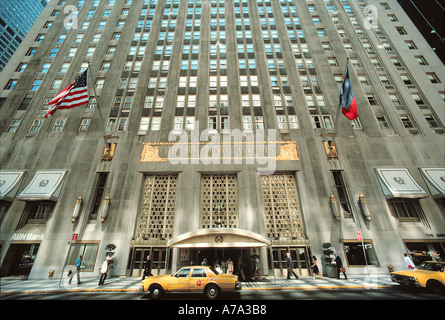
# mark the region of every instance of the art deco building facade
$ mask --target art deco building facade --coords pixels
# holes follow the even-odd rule
[[[328,243],[343,258],[350,273],[363,273],[365,265],[373,265],[379,273],[387,273],[387,264],[403,269],[403,253],[410,252],[417,262],[445,254],[443,125],[445,68],[395,0],[280,0],[89,0],[81,1],[50,1],[0,76],[0,151],[2,276],[21,274],[40,279],[53,269],[56,277],[80,254],[84,254],[83,276],[95,276],[110,244],[115,245],[113,275],[140,276],[147,253],[152,257],[154,274],[177,270],[180,266],[218,258],[244,262],[246,275],[253,255],[259,255],[262,274],[286,275],[286,252],[290,252],[299,275],[309,275],[313,254],[323,261],[323,243]],[[57,112],[47,119],[48,102],[87,68],[90,104]],[[351,122],[339,112],[339,94],[347,62],[359,116]]]

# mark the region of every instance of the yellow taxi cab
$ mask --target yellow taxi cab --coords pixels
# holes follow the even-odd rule
[[[204,266],[188,266],[182,268],[174,274],[168,275],[152,276],[143,280],[140,289],[141,292],[148,292],[152,299],[158,299],[165,293],[179,292],[200,293],[204,293],[208,299],[217,299],[222,292],[231,292],[241,290],[242,286],[238,279],[238,276],[220,273],[212,267]]]
[[[410,270],[391,272],[391,280],[405,286],[418,287],[425,288],[430,291],[440,293],[445,293],[445,274],[444,270],[445,266],[445,262],[433,261],[426,261],[421,264],[414,270]]]

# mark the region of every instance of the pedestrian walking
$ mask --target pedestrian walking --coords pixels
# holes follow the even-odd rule
[[[233,275],[234,269],[233,260],[232,262],[230,258],[228,258],[227,263],[227,273]]]
[[[151,272],[152,266],[152,262],[149,255],[148,254],[145,263],[143,275],[142,280],[144,280],[146,276],[153,276]]]
[[[411,259],[408,255],[409,254],[404,253],[404,257],[405,269],[408,270],[413,270],[415,269],[415,265]]]
[[[337,279],[340,279],[340,273],[341,271],[344,275],[345,279],[348,279],[346,275],[346,271],[342,263],[342,261],[340,257],[335,253],[334,252],[334,256],[337,268]]]
[[[201,266],[207,266],[208,265],[207,262],[207,258],[204,258],[201,264]]]
[[[70,276],[69,284],[71,284],[71,282],[75,274],[77,275],[77,280],[79,285],[81,283],[80,278],[80,267],[82,262],[83,256],[84,255],[80,255],[80,256],[74,263],[73,270]]]
[[[257,278],[259,279],[261,278],[260,265],[260,260],[258,255],[255,255],[254,258],[254,278],[257,279]]]
[[[315,276],[318,275],[320,275],[324,281],[325,279],[322,273],[321,274],[317,265],[317,260],[315,256],[311,257],[313,258],[313,265],[311,266],[313,274],[313,280],[315,280]]]
[[[287,279],[290,279],[292,273],[296,278],[296,279],[300,279],[299,278],[293,270],[292,261],[292,259],[289,252],[287,252]]]
[[[238,270],[239,276],[241,281],[245,281],[246,279],[244,272],[244,264],[241,256],[239,256],[238,261]]]
[[[109,261],[111,260],[110,257],[106,257],[106,258],[102,264],[100,270],[101,275],[99,281],[99,286],[104,285],[104,283],[107,277],[107,274],[109,270]]]
[[[214,269],[219,273],[223,273],[222,272],[220,261],[219,259],[216,259],[216,261],[214,265]]]
[[[223,259],[221,262],[222,268],[223,273],[226,274],[227,274],[227,260]]]

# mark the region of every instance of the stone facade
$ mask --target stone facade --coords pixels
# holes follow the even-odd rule
[[[0,81],[1,130],[0,159],[2,178],[12,189],[2,190],[1,260],[3,276],[25,274],[32,278],[41,278],[54,268],[58,277],[82,252],[84,256],[83,276],[96,276],[108,244],[115,244],[113,275],[140,276],[147,253],[152,256],[154,273],[166,273],[188,263],[200,263],[203,258],[241,260],[247,266],[254,255],[259,255],[262,274],[286,275],[285,255],[289,250],[300,275],[309,275],[313,254],[322,261],[324,243],[329,243],[346,263],[349,273],[362,273],[366,264],[375,266],[378,273],[387,273],[387,264],[403,269],[403,253],[409,252],[419,261],[435,253],[445,255],[443,161],[444,67],[395,0],[379,1],[255,1],[251,0],[199,1],[150,0],[142,1],[85,1],[51,1],[2,73]],[[66,110],[57,110],[53,118],[44,118],[48,102],[88,67],[89,105]],[[350,121],[339,112],[338,97],[347,59],[359,116],[358,120]],[[48,169],[60,174],[60,181],[46,179],[55,188],[45,194],[22,195],[37,174],[48,174]],[[387,182],[377,169],[399,170],[401,175]],[[16,72],[19,63],[28,63],[24,72]],[[363,261],[362,243],[366,246],[367,260]],[[366,19],[375,15],[376,26]],[[14,186],[12,176],[21,174]],[[50,29],[44,28],[47,21],[53,22]],[[356,238],[359,230],[363,241]]]

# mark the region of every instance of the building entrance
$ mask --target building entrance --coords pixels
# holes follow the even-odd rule
[[[40,244],[41,243],[27,243],[25,244],[11,244],[2,266],[2,276],[28,276],[30,272],[37,254]]]
[[[141,277],[144,271],[145,265],[146,260],[148,255],[150,256],[152,271],[152,275],[160,275],[166,273],[167,265],[167,248],[163,247],[133,247],[130,253],[128,269],[131,277]]]
[[[239,275],[243,281],[244,280],[253,278],[254,266],[254,258],[256,255],[260,256],[260,251],[256,248],[220,248],[214,247],[210,248],[195,248],[190,250],[190,264],[201,264],[205,258],[208,266],[216,266],[216,263],[220,265],[223,272],[227,274],[227,262],[229,259],[233,262],[234,270],[234,274]]]

